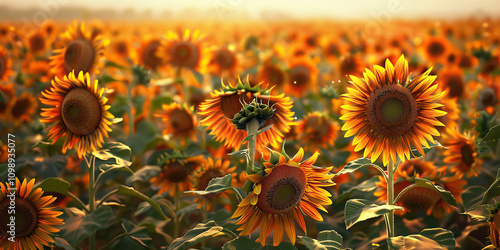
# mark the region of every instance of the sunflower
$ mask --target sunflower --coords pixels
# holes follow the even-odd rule
[[[7,239],[12,236],[8,232],[11,228],[6,225],[10,222],[9,207],[12,201],[12,197],[8,196],[14,193],[11,188],[8,182],[4,184],[0,183],[1,194],[0,195],[0,249],[39,249],[41,250],[54,243],[53,234],[59,231],[55,226],[64,224],[62,219],[56,218],[63,213],[54,210],[50,205],[57,199],[49,195],[45,195],[41,188],[33,189],[35,181],[34,179],[28,182],[24,178],[22,185],[16,177],[15,190],[15,215],[16,219],[15,232],[15,242],[12,242]]]
[[[194,173],[193,180],[193,190],[205,190],[210,182],[213,178],[222,177],[228,174],[231,174],[233,184],[236,180],[236,167],[230,167],[230,161],[218,159],[214,161],[212,158],[208,158],[208,161],[202,166],[201,170]],[[203,195],[195,198],[195,203],[198,203],[197,208],[199,209],[205,206],[207,211],[210,211],[215,201],[228,200],[229,198],[226,193],[222,193]]]
[[[69,74],[70,72],[75,71],[75,75],[80,73],[78,72],[99,74],[104,62],[103,63],[104,55],[104,44],[100,37],[100,36],[92,34],[86,30],[84,23],[79,25],[75,22],[73,26],[70,26],[66,32],[61,35],[61,39],[65,42],[65,48],[54,50],[55,55],[51,56],[51,60],[50,64],[53,69],[54,74],[59,77],[62,77]]]
[[[260,237],[256,240],[264,246],[268,235],[274,230],[273,245],[277,246],[282,240],[285,232],[293,245],[296,239],[295,220],[305,233],[306,229],[303,213],[317,221],[323,221],[318,209],[326,212],[324,206],[332,204],[330,199],[331,195],[325,188],[335,185],[332,181],[329,173],[333,167],[321,168],[313,166],[319,156],[317,152],[308,159],[302,162],[304,152],[301,147],[298,152],[292,159],[288,159],[283,155],[279,154],[279,160],[264,162],[264,168],[265,176],[255,174],[249,175],[248,179],[255,183],[253,189],[243,200],[231,218],[239,218],[235,224],[241,225],[237,230],[242,231],[239,235],[249,235],[259,227]]]
[[[317,68],[318,58],[310,59],[312,58],[304,56],[295,57],[290,60],[289,64],[288,77],[288,81],[285,87],[285,92],[298,97],[302,97],[307,91],[312,90],[314,91],[318,89],[317,82],[318,71]]]
[[[31,121],[36,110],[38,104],[32,93],[23,92],[19,97],[17,97],[10,110],[10,115],[15,125],[19,125],[23,123],[27,123]]]
[[[161,57],[166,59],[167,63],[176,68],[185,68],[192,69],[199,72],[203,72],[208,58],[204,55],[208,52],[204,45],[205,36],[200,34],[198,30],[191,32],[188,28],[184,33],[184,37],[181,38],[179,35],[171,31],[168,32],[162,45],[158,52]]]
[[[174,138],[182,139],[184,141],[189,138],[196,141],[197,129],[197,121],[193,114],[193,110],[184,105],[181,105],[177,103],[172,103],[170,104],[162,105],[163,112],[155,114],[155,116],[161,118],[162,121],[165,122],[165,129],[161,132],[165,135],[170,135]]]
[[[97,80],[92,84],[89,73],[82,74],[81,70],[77,78],[74,72],[70,73],[62,79],[55,77],[49,90],[42,92],[43,97],[40,98],[41,103],[51,107],[46,108],[42,108],[41,116],[43,117],[40,121],[44,123],[56,123],[50,127],[49,138],[53,144],[62,137],[66,136],[62,150],[64,154],[69,149],[76,147],[78,155],[81,159],[85,154],[99,149],[111,130],[110,125],[115,122],[114,117],[109,111],[110,105],[106,105],[107,99],[103,95],[105,88],[98,89],[98,84]]]
[[[130,47],[131,47],[127,39],[123,38],[119,38],[111,42],[109,48],[108,46],[107,58],[111,61],[123,66],[128,66],[128,62],[130,51]]]
[[[161,171],[158,175],[151,178],[150,181],[155,188],[159,187],[159,193],[162,194],[167,192],[169,196],[173,197],[178,192],[180,192],[192,190],[192,173],[204,165],[206,161],[202,155],[192,157],[188,157],[177,152],[170,154],[164,154],[158,159],[158,163],[161,167]]]
[[[345,137],[355,136],[353,142],[356,151],[364,150],[364,157],[370,154],[373,163],[380,155],[384,165],[388,165],[390,158],[395,163],[398,156],[403,162],[410,158],[411,144],[417,149],[420,154],[425,155],[422,145],[429,147],[427,141],[434,142],[432,136],[440,136],[434,126],[445,126],[435,118],[447,113],[438,109],[442,104],[432,102],[442,97],[446,92],[436,92],[438,86],[434,81],[436,77],[428,75],[431,69],[416,78],[408,80],[408,63],[402,55],[394,67],[391,62],[387,59],[385,69],[379,66],[374,66],[374,73],[367,69],[363,79],[350,75],[353,86],[347,88],[348,93],[341,95],[347,103],[340,108],[351,111],[339,118],[346,121],[341,130],[346,131]]]
[[[420,54],[428,61],[433,63],[442,62],[446,60],[453,49],[453,47],[448,41],[445,37],[434,36],[430,36],[422,43],[419,49]]]
[[[282,141],[284,134],[288,132],[290,128],[290,122],[292,122],[294,113],[291,112],[292,104],[289,97],[269,95],[269,90],[260,88],[261,82],[252,88],[247,80],[244,85],[239,78],[237,85],[233,86],[230,82],[227,87],[222,83],[221,91],[216,90],[211,95],[211,99],[206,100],[200,105],[198,114],[202,116],[201,125],[207,126],[207,129],[212,130],[210,134],[215,136],[217,141],[224,141],[224,145],[229,148],[235,148],[237,151],[243,143],[241,143],[246,136],[246,132],[242,130],[238,130],[230,121],[243,107],[242,102],[249,103],[256,98],[260,102],[274,108],[274,115],[271,119],[266,121],[265,126],[273,125],[270,129],[262,133],[257,136],[257,149],[259,151],[269,144],[276,149]]]
[[[443,162],[449,165],[442,168],[443,171],[449,168],[458,178],[462,178],[464,174],[468,177],[477,176],[481,169],[482,159],[479,159],[475,144],[476,134],[462,134],[455,128],[448,128],[445,133],[443,145],[449,148],[442,154],[445,156]]]
[[[10,41],[11,36],[14,32],[15,28],[7,24],[3,23],[1,24],[0,25],[0,43],[6,43]]]
[[[47,43],[47,39],[42,32],[38,31],[34,32],[27,37],[26,45],[27,45],[28,52],[32,55],[36,57],[44,54],[49,44]]]
[[[364,67],[364,63],[362,59],[358,56],[354,55],[349,56],[343,57],[341,61],[340,60],[339,70],[342,77],[345,76],[351,75],[358,74],[362,72]]]
[[[12,83],[8,83],[10,84],[0,84],[0,117],[4,117],[10,110],[16,99],[16,92],[14,88],[14,84]]]
[[[157,71],[159,67],[163,65],[163,63],[162,58],[157,55],[159,49],[161,45],[161,43],[159,39],[152,38],[154,39],[147,39],[142,42],[140,47],[139,47],[137,52],[138,62],[141,65],[146,67],[146,69],[150,69],[154,71]]]
[[[8,81],[9,76],[13,75],[14,73],[11,69],[12,65],[12,61],[11,60],[7,55],[7,51],[1,46],[0,47],[0,81]]]
[[[447,97],[452,98],[462,98],[466,91],[466,83],[464,79],[462,70],[457,67],[449,67],[445,68],[439,72],[439,78],[440,86],[443,90],[447,90]]]
[[[285,83],[285,78],[286,76],[284,71],[277,65],[273,65],[272,63],[268,62],[263,64],[258,74],[258,78],[260,82],[268,82],[270,86],[274,86],[278,89],[282,89]]]
[[[489,239],[492,244],[495,248],[496,249],[500,248],[500,221],[499,204],[497,203],[489,212],[488,222],[490,223],[490,234]]]
[[[315,111],[306,115],[302,121],[298,122],[297,129],[301,133],[300,141],[305,142],[307,146],[306,151],[314,151],[320,148],[326,148],[329,146],[333,146],[335,140],[337,136],[337,132],[340,128],[337,124],[333,122],[328,119],[327,115]]]
[[[209,61],[208,67],[209,67],[211,73],[218,76],[222,76],[223,74],[234,75],[237,71],[239,64],[239,60],[237,55],[235,51],[235,46],[229,45],[231,46],[217,48],[212,50],[211,57]]]

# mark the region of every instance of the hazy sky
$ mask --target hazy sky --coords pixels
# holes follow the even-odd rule
[[[141,0],[33,0],[0,0],[0,4],[12,8],[43,8],[43,6],[53,6],[55,2],[60,6],[84,6],[91,9],[112,8],[118,10],[133,9],[139,11],[149,9],[156,13],[167,11],[175,12],[191,7],[222,12],[227,11],[245,11],[255,18],[263,11],[270,10],[283,12],[293,17],[301,18],[324,17],[362,19],[372,19],[383,13],[391,12],[391,17],[397,18],[406,17],[411,18],[425,17],[435,19],[459,17],[481,16],[500,17],[500,0],[350,0],[305,0],[298,1],[274,0]]]

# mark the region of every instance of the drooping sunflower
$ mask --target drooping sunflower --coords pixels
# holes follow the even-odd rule
[[[228,87],[222,83],[222,87],[220,91],[215,90],[211,95],[212,98],[204,101],[199,107],[199,113],[204,119],[200,121],[203,126],[207,126],[207,129],[212,130],[210,134],[215,136],[216,140],[220,141],[224,141],[224,145],[229,148],[234,148],[237,150],[242,146],[242,141],[246,136],[246,132],[242,130],[238,130],[230,121],[243,107],[242,102],[249,103],[256,98],[260,102],[266,104],[275,109],[273,117],[265,122],[265,126],[273,125],[270,129],[262,133],[257,136],[257,149],[260,150],[269,144],[276,149],[286,133],[290,130],[290,122],[293,122],[292,102],[289,97],[269,95],[270,90],[260,88],[260,83],[251,88],[248,78],[244,85],[239,78],[237,85],[233,86],[229,81]]]
[[[193,115],[193,110],[184,105],[179,104],[174,102],[170,104],[162,105],[163,112],[155,114],[155,116],[160,118],[165,124],[165,129],[161,132],[165,135],[170,135],[174,138],[183,140],[190,139],[196,141],[197,130],[196,129],[198,124],[197,120]]]
[[[375,64],[373,72],[367,69],[363,79],[350,75],[352,86],[347,88],[348,93],[342,95],[347,104],[340,107],[350,112],[339,118],[346,121],[342,128],[346,132],[345,137],[355,136],[353,140],[353,145],[357,145],[355,149],[357,151],[364,149],[364,158],[370,154],[373,163],[380,155],[384,165],[388,165],[390,158],[395,163],[398,156],[403,162],[410,157],[412,143],[421,155],[425,155],[422,146],[430,147],[427,141],[434,142],[433,137],[440,135],[434,126],[445,126],[435,118],[447,113],[438,109],[442,104],[433,102],[441,97],[446,93],[437,91],[438,86],[434,81],[437,77],[428,75],[431,69],[414,79],[408,80],[408,63],[402,55],[394,67],[390,60],[386,61],[385,69]]]
[[[208,58],[206,55],[208,49],[204,45],[205,36],[200,34],[199,29],[192,32],[189,29],[184,31],[184,36],[182,37],[174,32],[169,31],[165,37],[165,41],[162,42],[162,46],[159,48],[158,55],[165,59],[167,63],[176,68],[183,68],[192,69],[199,72],[204,72]]]
[[[53,234],[61,231],[54,226],[64,224],[62,219],[56,218],[63,213],[54,210],[53,203],[57,198],[49,195],[44,195],[44,191],[41,188],[33,189],[35,181],[34,179],[28,182],[24,178],[22,185],[16,177],[15,192],[15,215],[16,219],[15,230],[15,242],[12,242],[7,239],[12,236],[7,232],[11,229],[7,225],[10,221],[11,214],[9,212],[9,207],[11,202],[11,198],[6,196],[11,194],[10,186],[8,182],[4,184],[0,182],[0,187],[1,191],[0,196],[0,249],[12,249],[16,250],[27,249],[37,249],[42,250],[54,243]]]
[[[231,174],[233,184],[236,180],[235,178],[237,174],[235,171],[237,167],[230,167],[230,160],[225,160],[219,159],[215,160],[209,157],[205,163],[200,170],[195,172],[193,178],[193,190],[205,190],[210,182],[213,178],[222,177],[228,174]],[[195,203],[197,203],[197,208],[199,209],[205,206],[207,211],[210,211],[214,204],[221,201],[226,200],[226,204],[229,198],[225,192],[205,195],[201,195],[195,198]]]
[[[280,156],[274,160],[270,158],[264,165],[265,176],[261,176],[257,174],[249,175],[248,179],[255,183],[253,189],[239,205],[232,218],[238,218],[236,224],[241,225],[237,230],[242,231],[239,235],[249,235],[259,227],[260,236],[256,241],[265,246],[267,236],[274,231],[273,238],[273,246],[279,245],[285,233],[294,245],[296,238],[295,221],[305,233],[306,227],[303,215],[304,214],[318,221],[323,220],[318,210],[327,211],[323,206],[332,204],[330,199],[331,195],[325,188],[335,185],[332,181],[329,173],[333,167],[321,168],[313,166],[319,156],[317,152],[307,160],[301,162],[305,153],[301,147],[297,154],[289,160],[284,155],[274,152]]]
[[[460,133],[457,128],[447,128],[444,137],[443,145],[449,148],[442,154],[446,157],[442,161],[448,165],[444,167],[440,170],[444,171],[449,168],[458,178],[462,178],[464,174],[468,177],[477,176],[481,169],[482,159],[478,158],[475,141],[477,135],[469,133],[465,134]]]
[[[159,187],[159,193],[162,194],[167,192],[169,196],[173,197],[178,192],[188,191],[192,189],[192,173],[200,168],[207,161],[201,155],[190,157],[184,155],[176,151],[172,154],[163,154],[158,160],[158,164],[162,171],[156,176],[153,177],[149,180],[153,187]]]
[[[79,25],[75,22],[72,27],[71,25],[66,32],[61,35],[61,40],[64,40],[65,47],[61,49],[57,49],[53,51],[55,55],[51,56],[51,60],[50,64],[53,69],[53,73],[60,78],[74,71],[78,76],[79,72],[99,74],[104,62],[104,43],[99,35],[89,32],[85,27],[84,22]]]
[[[92,85],[89,74],[80,71],[77,78],[74,72],[70,73],[62,79],[56,77],[52,81],[50,89],[44,91],[40,99],[41,103],[50,106],[42,109],[41,115],[43,118],[39,120],[43,123],[56,123],[51,126],[48,134],[49,138],[54,143],[66,135],[62,151],[64,153],[69,149],[76,147],[79,158],[82,158],[85,154],[99,149],[111,130],[110,125],[115,122],[114,117],[109,111],[110,105],[106,105],[108,99],[104,97],[104,88],[98,89],[98,83],[96,79]]]
[[[306,151],[314,151],[320,148],[325,148],[329,146],[333,146],[337,136],[337,132],[340,128],[337,124],[330,120],[326,115],[316,111],[306,115],[302,120],[298,122],[297,126],[297,130],[300,134],[300,138],[299,140],[307,144]]]
[[[8,81],[9,76],[13,75],[14,73],[11,68],[12,67],[12,63],[11,59],[7,56],[7,52],[1,45],[0,48],[0,81],[4,81],[4,82]]]

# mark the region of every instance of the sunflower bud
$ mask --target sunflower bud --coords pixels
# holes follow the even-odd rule
[[[252,119],[257,119],[259,125],[259,129],[263,128],[267,120],[271,119],[274,114],[274,108],[262,103],[258,103],[255,98],[253,101],[248,104],[244,103],[242,109],[237,113],[236,113],[231,121],[238,129],[243,130],[247,130],[247,125]]]

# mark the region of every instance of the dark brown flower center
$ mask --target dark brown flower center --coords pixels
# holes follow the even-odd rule
[[[271,214],[279,214],[288,212],[300,203],[305,191],[306,179],[305,173],[298,167],[289,166],[285,164],[274,168],[271,173],[263,178],[261,182],[262,188],[258,198],[257,206],[264,212]]]
[[[99,126],[101,119],[101,109],[99,101],[90,91],[84,88],[75,88],[70,91],[63,99],[61,110],[61,115],[66,128],[74,134],[81,136],[88,135],[95,131]]]
[[[327,50],[328,54],[332,56],[336,56],[340,55],[340,50],[338,45],[336,44],[330,43],[327,48]]]
[[[175,161],[163,167],[164,169],[163,173],[165,177],[168,181],[176,183],[185,181],[192,169],[191,169],[189,165],[183,165],[178,162]]]
[[[64,63],[66,72],[68,73],[74,70],[76,75],[81,71],[85,72],[89,72],[94,62],[94,56],[95,52],[93,46],[88,41],[84,40],[75,40],[70,42],[66,49],[64,56]]]
[[[445,45],[438,41],[434,41],[429,44],[427,48],[427,53],[430,55],[434,57],[438,57],[444,54],[445,50]]]
[[[489,88],[482,90],[479,95],[477,102],[477,108],[481,110],[485,110],[484,109],[489,106],[493,106],[497,103],[497,99],[495,91],[493,88]]]
[[[311,36],[306,39],[306,44],[311,47],[315,47],[317,43],[316,42],[316,38],[315,36]]]
[[[354,73],[357,68],[357,63],[355,59],[348,57],[341,61],[341,63],[340,70],[343,75],[350,74]]]
[[[264,74],[267,78],[267,83],[268,81],[270,85],[282,86],[284,82],[284,75],[282,71],[276,67],[274,66],[268,66],[263,69]]]
[[[45,47],[45,38],[40,34],[38,33],[34,35],[29,39],[30,48],[33,53],[42,52]]]
[[[471,68],[472,66],[472,61],[471,57],[467,56],[468,55],[463,55],[462,57],[461,55],[459,62],[459,66],[462,68]]]
[[[310,82],[311,78],[309,69],[305,66],[301,65],[300,65],[293,67],[290,71],[290,80],[291,84],[297,85],[299,86],[308,84]]]
[[[17,99],[12,108],[11,112],[14,118],[18,118],[22,115],[27,111],[31,104],[30,99],[26,98],[20,98],[22,99]]]
[[[0,56],[0,77],[2,76],[5,71],[6,67],[6,62],[3,60],[5,60],[4,58]]]
[[[171,63],[175,66],[181,67],[194,68],[198,64],[199,58],[199,54],[198,50],[195,45],[190,42],[184,41],[182,42],[178,42],[173,45],[170,52],[171,58]]]
[[[0,90],[0,113],[2,113],[6,110],[8,101],[7,97],[8,98],[3,92],[3,91]]]
[[[7,28],[0,28],[0,35],[2,36],[6,36],[8,32]]]
[[[461,97],[463,94],[464,90],[464,86],[465,84],[463,79],[461,75],[455,74],[457,75],[450,75],[445,83],[445,84],[448,88],[449,89],[448,96],[453,98],[456,97]]]
[[[127,42],[121,41],[119,41],[116,45],[116,47],[115,48],[117,53],[121,55],[127,55],[128,51],[128,47],[126,43]]]
[[[159,66],[160,66],[162,61],[161,58],[156,55],[156,53],[160,45],[160,41],[152,41],[144,50],[142,53],[142,59],[145,65],[145,66],[149,66],[150,68],[154,70]]]
[[[216,50],[214,61],[223,69],[228,69],[234,66],[236,61],[236,58],[233,52],[232,52],[228,49],[224,48],[217,51]]]
[[[467,143],[465,143],[461,148],[461,152],[462,162],[465,163],[470,168],[475,161],[475,159],[473,154],[474,152],[472,146]]]
[[[15,226],[11,229],[14,229],[16,239],[26,237],[34,233],[38,223],[38,214],[37,210],[31,202],[25,199],[16,196],[14,201],[11,201],[9,197],[6,197],[0,204],[0,236],[8,237],[12,236],[8,233],[12,227],[7,225],[11,222],[10,217],[13,216],[15,217]],[[15,210],[15,214],[11,213]]]
[[[176,109],[172,111],[170,115],[171,121],[171,125],[175,132],[180,134],[188,132],[192,130],[193,128],[193,117],[183,109]]]
[[[367,118],[372,129],[377,133],[387,137],[398,137],[404,134],[412,128],[418,116],[417,103],[409,90],[398,84],[386,85],[375,91],[375,93],[371,95],[368,101]]]
[[[324,136],[328,134],[329,128],[328,122],[321,117],[315,116],[308,118],[307,122],[306,120],[306,125],[308,133],[309,138],[310,138],[314,141],[321,141],[324,137]]]

